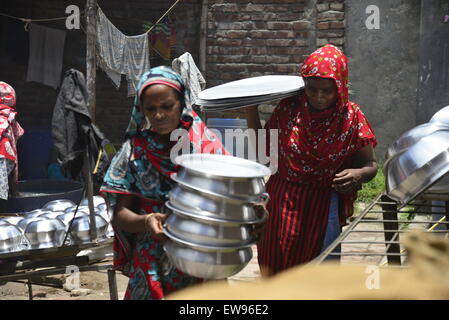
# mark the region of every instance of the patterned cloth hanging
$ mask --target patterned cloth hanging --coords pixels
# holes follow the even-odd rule
[[[97,16],[97,46],[99,58],[99,65],[106,73],[112,81],[116,88],[120,87],[122,73],[126,76],[128,83],[128,96],[132,96],[136,95],[136,89],[140,79],[144,73],[150,70],[148,37],[147,34],[143,34],[135,36],[127,36],[114,26],[108,18],[104,14],[102,10],[98,7]]]

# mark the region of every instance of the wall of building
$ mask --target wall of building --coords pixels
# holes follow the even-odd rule
[[[379,159],[383,159],[387,147],[404,132],[416,125],[416,107],[418,83],[420,27],[420,0],[346,0],[346,38],[345,47],[349,62],[349,76],[352,94],[350,98],[361,106],[374,128],[379,143],[376,152]],[[366,8],[370,5],[375,5],[379,8],[380,18],[380,29],[368,29],[365,23],[370,14],[366,14]]]
[[[421,17],[421,33],[419,53],[420,53],[418,90],[418,100],[416,112],[418,124],[426,122],[430,119],[435,112],[444,107],[449,105],[449,17],[449,1],[439,0],[422,0]]]
[[[25,82],[28,64],[29,38],[22,22],[0,16],[0,68],[1,80],[10,83],[17,90],[18,102],[19,122],[29,131],[36,127],[49,129],[54,105],[59,91],[39,83]],[[121,86],[118,91],[102,70],[98,69],[97,73],[96,90],[97,96],[96,115],[97,123],[108,139],[116,143],[120,143],[129,120],[133,98],[128,98],[126,81],[123,75]],[[99,1],[104,12],[114,25],[127,35],[134,35],[143,33],[142,23],[147,22],[155,22],[170,6],[169,2],[162,0],[149,1],[139,0],[121,1],[117,0]],[[183,0],[170,16],[175,25],[177,33],[177,46],[171,56],[176,56],[188,50],[197,61],[198,57],[199,43],[198,35],[200,22],[200,0]],[[34,19],[65,16],[65,10],[68,5],[78,5],[83,11],[86,0],[47,0],[43,1],[21,0],[3,2],[0,12],[14,16]],[[78,69],[85,74],[86,68],[86,35],[82,30],[65,30],[65,24],[65,20],[50,22],[39,22],[43,25],[67,31],[65,41],[62,80],[65,70],[72,68]],[[155,53],[151,52],[153,66],[161,64],[171,64],[171,61],[165,61],[157,57]]]

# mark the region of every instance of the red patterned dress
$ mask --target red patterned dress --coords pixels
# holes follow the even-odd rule
[[[305,93],[283,100],[274,111],[265,129],[279,129],[279,171],[271,177],[267,184],[267,192],[271,195],[267,208],[270,214],[263,242],[258,245],[258,256],[260,268],[269,274],[274,274],[299,264],[311,261],[320,253],[325,235],[332,191],[331,183],[336,173],[351,166],[354,153],[369,144],[376,145],[376,139],[369,123],[358,105],[348,100],[348,72],[347,59],[339,49],[329,44],[317,50],[307,58],[301,70],[302,77],[320,77],[334,79],[338,89],[338,100],[335,106],[320,112],[311,112]],[[341,224],[345,223],[347,217],[351,215],[356,194],[348,195],[339,194],[339,213]]]

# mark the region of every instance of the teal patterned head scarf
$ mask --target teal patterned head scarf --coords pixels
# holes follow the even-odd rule
[[[193,120],[192,110],[189,91],[188,91],[181,76],[168,66],[160,66],[151,69],[150,71],[145,73],[141,78],[137,87],[137,93],[135,99],[130,122],[126,131],[126,138],[132,137],[140,132],[150,129],[150,124],[146,121],[144,116],[141,111],[141,106],[140,106],[142,94],[147,87],[153,84],[164,84],[171,87],[180,93],[183,110],[181,116],[181,120],[189,122]]]

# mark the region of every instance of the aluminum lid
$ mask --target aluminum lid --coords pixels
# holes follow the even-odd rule
[[[263,165],[253,161],[231,156],[212,154],[188,154],[180,156],[175,159],[175,162],[184,168],[201,174],[212,176],[232,178],[262,178],[270,175],[271,173],[270,169]]]

